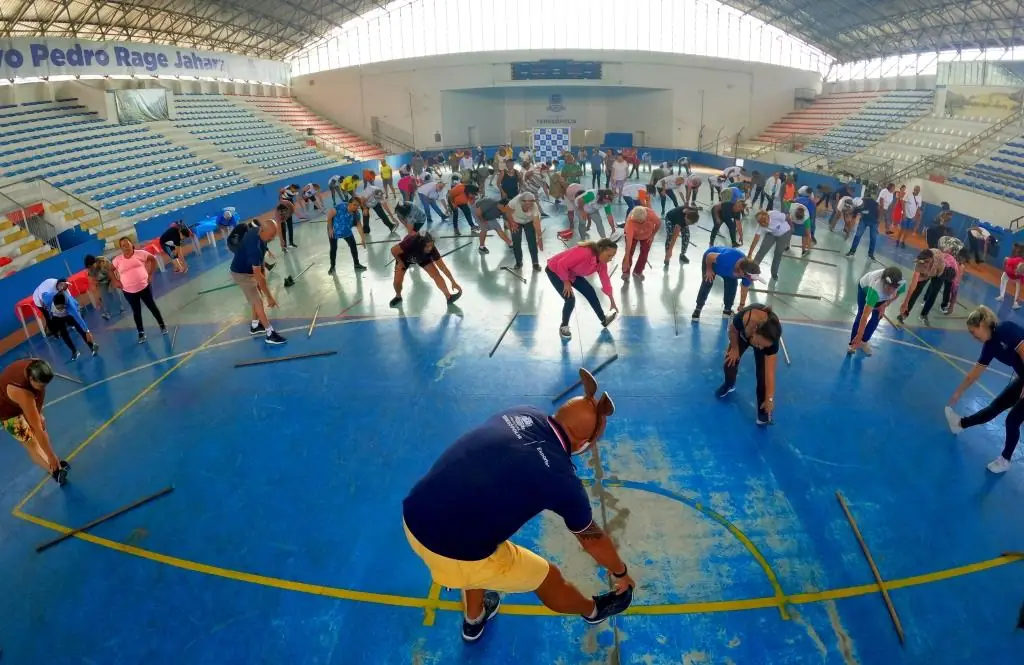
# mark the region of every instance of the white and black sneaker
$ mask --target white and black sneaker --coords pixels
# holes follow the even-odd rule
[[[278,345],[286,343],[286,338],[285,338],[275,331],[271,331],[270,333],[265,336],[265,343],[271,345]]]
[[[560,326],[559,333],[562,339],[568,340],[572,338],[572,335],[570,326]]]
[[[258,323],[254,326],[250,325],[250,330],[249,328],[250,335],[264,334],[267,331],[262,323]]]
[[[146,343],[147,339],[147,337],[145,333],[144,332],[140,332],[137,339],[137,343],[140,344]]]
[[[493,591],[486,591],[484,595],[483,607],[484,605],[483,616],[474,622],[470,622],[464,617],[462,632],[462,637],[465,642],[473,642],[480,638],[488,621],[494,617],[500,606],[500,597],[498,593]]]
[[[731,385],[723,383],[715,392],[716,397],[720,399],[723,398],[735,390],[735,384]]]

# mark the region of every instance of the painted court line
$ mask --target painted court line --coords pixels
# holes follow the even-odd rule
[[[81,532],[73,537],[113,550],[184,570],[267,587],[339,599],[426,610],[433,607],[443,611],[462,612],[461,603],[453,601],[433,601],[429,598],[404,596],[360,591],[294,581],[233,570],[158,553]],[[632,606],[626,614],[645,615],[664,615],[710,613],[777,608],[779,600],[775,596],[750,599]],[[1024,560],[1023,555],[997,557],[989,560],[901,579],[886,581],[890,590],[909,588],[976,573]],[[861,585],[786,596],[786,602],[790,604],[804,604],[850,598],[878,593],[877,585],[873,583]],[[542,605],[502,604],[501,612],[505,614],[527,616],[555,616],[552,612]],[[60,533],[67,533],[71,528],[30,515],[18,510],[14,515],[26,521]]]
[[[69,461],[75,457],[131,408],[196,354],[205,348],[219,336],[235,325],[237,321],[232,321],[223,327],[195,349],[187,353],[184,358],[143,389],[117,412],[101,425],[87,438],[64,458]],[[28,501],[43,488],[46,483],[50,480],[49,476],[45,476],[16,506],[11,512],[17,516]]]

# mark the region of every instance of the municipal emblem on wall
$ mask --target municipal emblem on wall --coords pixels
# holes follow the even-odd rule
[[[565,106],[563,103],[562,95],[558,94],[552,94],[549,99],[549,104],[546,109],[554,113],[559,113],[565,110]]]

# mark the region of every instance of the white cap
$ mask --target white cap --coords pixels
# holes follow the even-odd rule
[[[809,194],[811,191],[810,187],[805,185],[805,186],[800,187],[798,191],[799,194]]]

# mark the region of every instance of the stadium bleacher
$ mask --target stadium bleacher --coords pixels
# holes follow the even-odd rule
[[[768,143],[785,139],[794,135],[803,136],[817,136],[827,131],[861,109],[869,102],[877,98],[879,93],[873,92],[855,92],[853,93],[838,93],[819,97],[808,107],[791,112],[772,124],[760,133],[756,141]]]
[[[948,182],[986,194],[1002,197],[1018,203],[1024,203],[1024,136],[1018,135],[1005,143],[976,163],[949,177]]]
[[[319,116],[310,109],[291,98],[269,97],[244,97],[245,103],[303,132],[308,128],[313,129],[316,136],[338,145],[352,153],[356,160],[380,159],[386,155],[385,151],[378,145],[372,143],[347,130],[342,128]]]
[[[860,152],[916,121],[922,116],[932,112],[934,105],[934,90],[897,90],[885,92],[870,100],[859,109],[803,147],[803,152],[831,158],[840,158]]]

